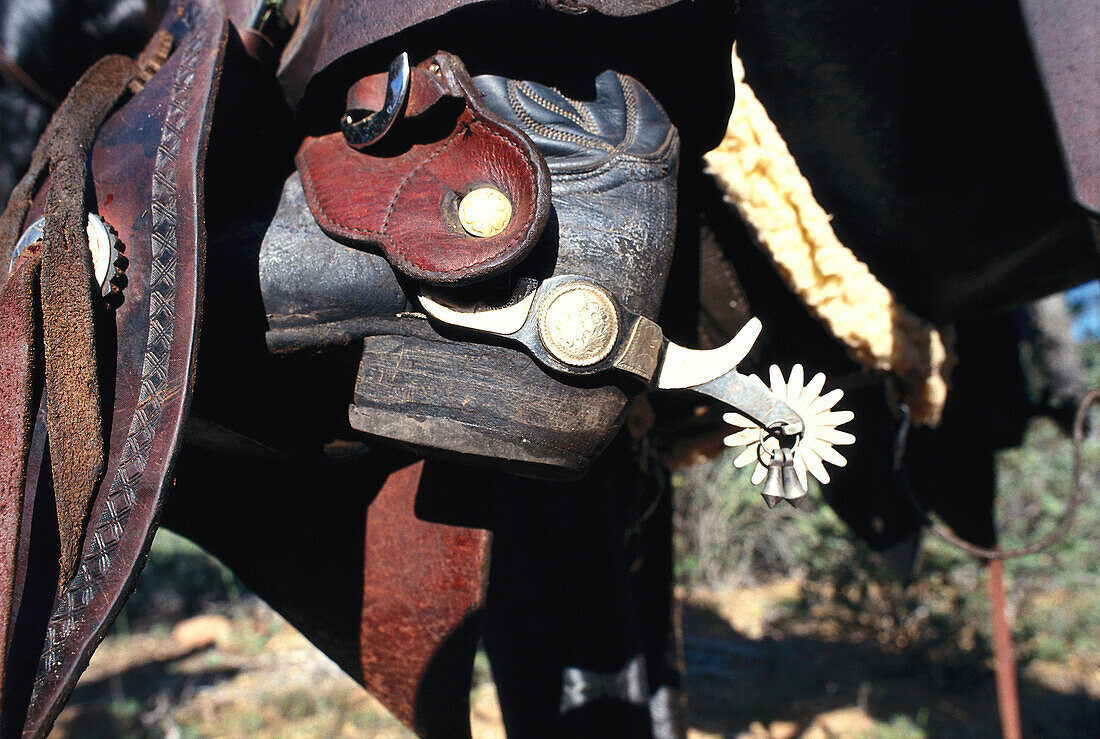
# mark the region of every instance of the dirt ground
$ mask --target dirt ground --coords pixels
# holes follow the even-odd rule
[[[718,593],[702,590],[681,593],[691,737],[811,738],[848,737],[998,736],[994,680],[987,657],[964,652],[933,654],[887,648],[850,635],[827,614],[804,616],[788,606],[799,598],[802,582],[787,579],[765,586]],[[55,737],[134,736],[411,737],[386,711],[282,619],[257,600],[248,598],[233,614],[207,613],[147,632],[129,634],[121,627],[102,644],[57,724]],[[1072,658],[1066,665],[1031,661],[1020,675],[1025,727],[1032,736],[1100,736],[1100,671],[1074,667]],[[487,661],[480,654],[475,669],[472,718],[475,738],[504,737]]]

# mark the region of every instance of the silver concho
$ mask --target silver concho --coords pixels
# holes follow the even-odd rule
[[[615,304],[603,289],[590,283],[577,281],[565,284],[555,289],[544,301],[540,309],[537,322],[539,338],[551,356],[564,364],[572,366],[586,366],[594,364],[606,358],[614,346],[618,335],[619,319]]]
[[[112,265],[119,255],[115,252],[117,239],[111,228],[102,217],[94,213],[88,213],[86,229],[89,249],[92,255],[94,277],[102,289],[106,289],[112,273]],[[27,246],[42,239],[45,225],[45,218],[41,217],[28,226],[15,245],[8,268],[9,274],[18,257]]]

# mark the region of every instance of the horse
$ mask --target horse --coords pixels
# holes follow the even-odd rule
[[[679,5],[618,19],[614,3],[592,5],[606,14],[568,15],[488,4],[455,9],[402,30],[400,17],[365,50],[343,37],[327,49],[304,37],[277,77],[245,38],[276,36],[256,9],[230,4],[225,64],[202,172],[207,238],[203,316],[187,424],[176,457],[160,521],[205,546],[419,734],[467,734],[469,664],[480,633],[490,656],[508,731],[519,734],[597,733],[675,735],[678,680],[671,633],[670,489],[664,463],[695,399],[656,396],[621,413],[628,426],[578,481],[533,480],[462,466],[450,456],[418,462],[419,452],[380,446],[347,426],[348,387],[358,387],[366,334],[331,333],[293,346],[298,331],[276,332],[264,303],[262,251],[301,137],[329,133],[341,116],[342,95],[363,70],[380,70],[402,50],[421,60],[440,47],[457,52],[471,72],[546,82],[588,101],[599,72],[610,67],[638,79],[662,105],[681,135],[675,250],[659,321],[666,335],[686,344],[720,345],[740,331],[749,316],[713,285],[714,273],[737,274],[740,293],[769,323],[761,356],[815,359],[831,373],[847,377],[860,440],[851,463],[826,489],[827,499],[874,547],[896,551],[904,571],[923,518],[908,490],[974,542],[992,545],[991,450],[1012,437],[1020,422],[1004,397],[1019,392],[1018,373],[989,382],[985,366],[1012,366],[1010,328],[997,312],[1015,302],[1083,279],[1092,255],[1086,218],[1073,206],[1018,16],[1010,8],[979,16],[952,10],[958,31],[923,47],[911,19],[934,25],[936,13],[854,11],[841,18],[815,8],[761,4],[740,14],[739,49],[755,86],[849,247],[920,316],[956,325],[959,362],[940,431],[913,430],[899,469],[897,403],[880,376],[862,371],[791,296],[699,164],[723,134],[732,88],[727,55],[737,23],[722,4]],[[4,691],[4,731],[44,731],[136,573],[89,595],[98,610],[87,627],[71,606],[59,622],[50,565],[60,545],[46,539],[53,500],[46,493],[28,497],[41,583],[23,590],[7,674],[34,674],[44,638],[78,656]],[[896,96],[896,80],[868,68],[885,54],[903,77],[927,66],[969,70],[947,91],[910,86],[914,95],[938,93],[969,109],[950,120],[970,126],[957,141],[912,96]],[[911,138],[883,136],[903,121],[944,150],[943,170],[913,169]],[[951,507],[958,495],[927,483],[947,462],[970,494],[965,509]],[[1002,100],[1005,85],[1020,97],[1020,115],[1010,123],[991,115],[982,100]],[[993,177],[1009,144],[1023,153],[1020,178]],[[966,31],[986,23],[998,28],[994,50],[972,48]],[[132,520],[151,528],[160,500],[132,500]],[[974,276],[953,257],[964,249],[980,257]],[[491,45],[458,29],[503,29]],[[714,74],[669,72],[669,57]],[[951,192],[951,228],[938,224],[946,192]],[[38,466],[48,455],[40,433],[30,448]],[[1008,271],[998,264],[1006,242],[1017,257]],[[138,524],[129,547],[138,552],[149,537]],[[984,434],[974,434],[974,408],[981,408]],[[298,23],[325,16],[316,3]],[[188,25],[187,8],[180,5],[173,23]],[[854,30],[865,46],[838,43]],[[27,488],[48,491],[48,473]],[[885,193],[902,193],[903,214]],[[97,544],[90,535],[84,542],[84,560]],[[693,29],[670,40],[668,27]]]
[[[132,3],[104,0],[99,2],[66,3],[62,2],[22,3],[7,2],[0,4],[0,23],[3,29],[3,55],[0,59],[0,107],[4,148],[0,161],[0,197],[6,202],[11,190],[29,165],[33,146],[45,128],[50,115],[82,72],[106,52],[134,55],[140,50],[154,30],[165,9],[164,2]]]

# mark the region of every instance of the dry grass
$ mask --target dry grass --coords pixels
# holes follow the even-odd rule
[[[868,551],[851,538],[829,510],[769,512],[752,492],[736,493],[727,460],[691,471],[683,480],[678,510],[685,651],[692,737],[998,736],[983,569],[938,543],[927,546],[923,577],[908,588],[892,581]],[[57,726],[55,737],[129,736],[406,737],[412,735],[307,641],[194,546],[164,531],[159,536],[136,598],[97,653]],[[1090,495],[1070,536],[1047,554],[1011,563],[1008,581],[1018,649],[1025,730],[1035,736],[1100,736],[1100,556],[1093,534],[1100,525],[1100,499]],[[1068,442],[1048,423],[1033,424],[1025,447],[1002,455],[1000,515],[1009,545],[1043,528],[1060,501],[1068,475]],[[504,736],[485,657],[479,656],[472,699],[475,736]],[[1089,469],[1100,470],[1100,446],[1088,448]],[[1100,473],[1092,472],[1089,490],[1100,490]]]

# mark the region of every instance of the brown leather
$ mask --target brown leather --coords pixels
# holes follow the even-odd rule
[[[92,498],[73,576],[65,581],[53,604],[29,602],[24,589],[14,640],[43,639],[36,674],[7,674],[6,686],[29,698],[22,730],[25,737],[45,734],[135,582],[148,545],[182,434],[182,424],[189,398],[200,307],[199,299],[205,237],[201,178],[214,100],[229,31],[220,3],[209,0],[185,0],[167,14],[161,26],[176,38],[176,49],[157,74],[98,130],[89,166],[97,212],[116,229],[129,261],[120,306],[97,322],[99,348],[115,353],[100,371],[108,410],[109,443],[104,475]],[[25,495],[29,500],[39,482],[48,485],[49,477],[28,468]],[[49,564],[36,559],[25,566],[27,583],[42,577]],[[32,444],[39,448],[47,430],[38,422]],[[22,710],[10,704],[5,730],[12,730],[11,719]],[[59,444],[51,427],[50,450],[54,455]],[[46,622],[32,623],[41,612]]]
[[[364,565],[364,581],[360,651],[364,685],[401,721],[418,733],[429,729],[432,697],[424,694],[425,684],[447,641],[481,606],[486,584],[490,535],[486,530],[443,525],[418,519],[414,507],[425,463],[421,461],[392,473],[368,509]],[[470,639],[468,657],[470,662],[476,639]],[[463,689],[463,677],[455,676],[458,691]],[[468,678],[470,663],[466,663],[466,682]]]
[[[16,610],[16,592],[22,590],[25,565],[20,555],[27,467],[40,358],[44,353],[46,390],[53,444],[52,465],[61,542],[59,587],[73,572],[86,509],[103,466],[103,438],[96,367],[91,267],[87,243],[84,206],[87,151],[102,121],[124,92],[136,69],[131,59],[115,55],[102,59],[81,77],[61,105],[49,127],[48,138],[35,149],[35,169],[23,183],[35,182],[42,176],[48,159],[51,176],[47,197],[45,240],[26,247],[0,295],[0,386],[0,429],[4,440],[0,455],[0,640],[0,700],[8,671],[8,652]],[[4,214],[10,225],[29,208],[26,198],[15,201]],[[41,353],[36,344],[41,340],[45,348]]]
[[[32,159],[31,171],[21,181],[18,193],[4,212],[2,232],[8,237],[7,252],[29,208],[33,189],[44,176],[47,163],[51,174],[46,207],[46,239],[41,254],[35,254],[33,279],[40,279],[46,367],[47,404],[53,409],[49,416],[54,441],[53,462],[61,540],[61,582],[72,574],[89,501],[103,467],[103,439],[96,368],[91,268],[85,229],[85,195],[87,151],[101,123],[117,102],[136,71],[134,63],[124,56],[109,56],[100,60],[78,80],[55,114]],[[27,324],[4,338],[17,342],[11,350],[29,359],[22,347],[33,334],[34,308],[24,306],[5,315],[12,332],[17,321]],[[32,399],[19,393],[5,396],[5,414],[29,420]],[[32,371],[29,364],[20,370],[24,375]]]
[[[0,387],[0,474],[0,701],[2,701],[7,661],[6,657],[13,617],[14,596],[26,473],[26,461],[34,417],[31,410],[36,391],[35,379],[39,352],[33,315],[37,301],[37,285],[41,256],[40,242],[27,247],[14,266],[8,280],[0,291]]]
[[[50,184],[45,204],[45,234],[40,282],[41,289],[47,417],[52,451],[51,457],[61,539],[60,583],[67,581],[74,571],[89,504],[104,467],[104,446],[100,391],[96,371],[96,349],[93,301],[94,280],[86,230],[85,204],[87,152],[102,123],[124,93],[138,69],[131,59],[121,56],[109,56],[100,60],[81,77],[55,114],[59,122],[50,143]]]
[[[296,30],[282,55],[278,75],[290,102],[297,105],[311,79],[339,58],[394,35],[404,30],[462,7],[479,3],[486,0],[420,0],[416,2],[397,0],[366,2],[359,0],[314,0],[303,1]],[[678,2],[674,0],[560,0],[552,4],[556,9],[569,13],[585,12],[589,9],[605,15],[624,16],[648,12]],[[243,6],[241,10],[230,10],[235,19],[245,17],[244,0],[232,0],[231,6]],[[471,33],[485,33],[489,44],[493,34],[501,29],[470,29]]]
[[[382,142],[360,153],[349,147],[340,133],[304,140],[296,159],[308,203],[320,227],[329,235],[352,244],[379,248],[390,262],[409,277],[433,283],[471,282],[489,277],[513,267],[529,253],[544,228],[550,207],[550,180],[544,159],[527,137],[481,105],[480,96],[459,59],[441,51],[422,64],[413,76],[412,112],[423,115],[432,109],[440,93],[465,101],[465,106],[441,137],[429,136],[426,142],[415,135],[403,140],[404,120],[398,120]],[[487,185],[503,192],[513,206],[512,218],[505,230],[496,236],[478,237],[465,232],[457,220],[458,202],[470,191]],[[377,81],[366,81],[352,89],[353,98],[379,108]],[[445,106],[435,106],[439,115],[446,115]]]

